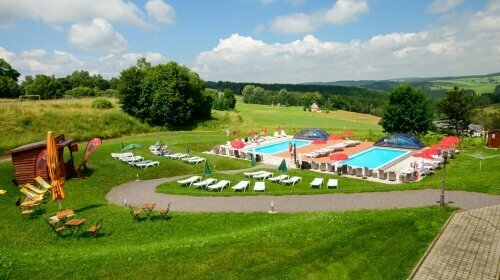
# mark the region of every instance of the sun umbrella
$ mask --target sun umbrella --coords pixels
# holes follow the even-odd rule
[[[190,155],[189,154],[190,152],[188,144],[186,142],[186,154]]]
[[[252,128],[250,132],[251,136],[254,136],[255,134],[254,128],[253,130]]]
[[[440,141],[444,141],[449,143],[453,143],[455,144],[461,142],[460,138],[459,138],[455,136],[448,136],[444,138]]]
[[[124,147],[122,140],[120,143],[120,151],[123,151]]]
[[[345,131],[340,135],[343,137],[352,137],[356,135],[352,132],[350,131]]]
[[[331,140],[339,140],[342,138],[340,136],[336,135],[332,135],[334,134],[330,135],[328,139]]]
[[[282,131],[281,130],[281,126],[279,125],[277,129],[278,132]]]
[[[256,158],[255,154],[251,154],[251,166],[254,167],[256,166]]]
[[[236,149],[240,149],[244,147],[245,145],[242,141],[238,139],[239,140],[234,140],[231,142],[231,146]]]
[[[125,152],[123,151],[133,150],[133,154],[134,152],[136,147],[137,148],[143,146],[140,144],[130,144],[126,146],[120,151]]]
[[[204,171],[204,175],[207,176],[211,175],[211,171],[209,166],[208,161],[205,161]]]
[[[419,152],[421,153],[417,153],[412,156],[415,157],[419,157],[424,159],[428,159],[430,160],[434,159],[431,154],[424,152]]]
[[[263,128],[263,132],[265,136],[267,133],[267,128]]]
[[[348,155],[347,155],[343,153],[333,153],[328,157],[332,160],[337,161],[345,160],[348,159]]]
[[[49,130],[47,138],[47,165],[50,177],[52,181],[52,186],[51,190],[53,201],[59,201],[59,208],[62,209],[61,205],[60,200],[64,199],[65,193],[64,195],[64,190],[62,186],[64,182],[64,178],[61,177],[61,170],[59,164],[58,151],[53,132]]]
[[[239,130],[237,133],[237,139],[241,139],[241,134]]]
[[[321,144],[325,144],[326,142],[325,140],[321,139],[316,139],[312,141],[312,144],[318,145]]]
[[[279,171],[283,173],[283,172],[287,172],[287,167],[285,159],[283,159],[280,164],[278,168]]]

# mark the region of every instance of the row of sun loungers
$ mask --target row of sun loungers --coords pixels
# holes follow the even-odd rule
[[[208,178],[203,181],[201,176],[192,176],[192,177],[185,179],[177,181],[178,184],[182,186],[192,186],[196,188],[200,188],[209,191],[215,190],[216,191],[221,191],[232,183],[228,180],[223,180],[219,181],[214,178]],[[269,178],[269,181],[286,185],[290,185],[292,186],[302,180],[302,178],[297,176],[290,177],[287,175],[280,175],[275,177]],[[246,180],[242,180],[232,187],[233,191],[246,191],[250,185],[250,181]],[[316,187],[320,188],[323,184],[324,178],[315,178],[310,184],[311,188]],[[265,181],[257,181],[254,185],[254,191],[265,191]],[[327,185],[328,188],[338,188],[338,180],[332,178],[328,180]],[[246,173],[250,178],[254,178],[268,171],[263,171],[261,172],[253,172],[256,174],[251,174],[251,172]]]
[[[159,166],[160,162],[158,161],[149,160],[145,160],[144,157],[140,156],[135,156],[134,154],[130,153],[111,153],[112,157],[123,162],[139,168],[143,168],[145,169],[152,166]]]
[[[316,158],[326,156],[333,152],[340,151],[348,147],[352,147],[357,145],[361,142],[360,141],[354,140],[347,140],[341,143],[338,143],[313,151],[309,153],[305,153],[304,156],[307,157],[312,158]]]

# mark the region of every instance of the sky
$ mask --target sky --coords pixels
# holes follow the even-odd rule
[[[154,65],[171,61],[184,65],[196,72],[205,80],[219,81],[278,83],[328,82],[342,80],[394,79],[412,77],[454,76],[500,72],[500,0],[144,0],[140,1],[112,0],[0,0],[0,58],[4,59],[24,76],[40,74],[65,76],[76,70],[85,70],[93,74],[99,73],[106,78],[117,77],[121,71],[135,64],[138,58],[144,57]]]

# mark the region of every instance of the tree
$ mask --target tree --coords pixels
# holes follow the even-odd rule
[[[138,60],[138,65],[129,68],[121,72],[118,87],[120,94],[120,100],[124,111],[146,123],[158,126],[164,126],[172,128],[191,125],[196,121],[209,118],[211,113],[212,103],[212,98],[207,94],[203,94],[204,88],[204,81],[200,79],[198,75],[187,68],[174,62],[152,66],[145,60]]]
[[[213,104],[213,108],[217,110],[230,110],[234,109],[236,102],[233,91],[227,87],[221,95],[217,91],[213,92],[213,90],[206,91],[207,93],[211,91],[210,96],[214,99]]]
[[[17,70],[13,69],[10,64],[8,64],[5,60],[0,58],[0,98],[7,98],[16,97],[22,94],[22,90],[17,83],[18,78],[20,74]]]
[[[60,81],[59,81],[53,76],[42,75],[38,74],[34,79],[30,78],[25,80],[22,85],[24,88],[27,95],[40,95],[42,99],[50,99],[60,97],[62,96],[64,91],[63,86]]]
[[[5,61],[4,59],[0,58],[0,76],[8,77],[16,82],[17,82],[20,75],[20,73],[16,70],[12,68],[10,64]]]
[[[437,106],[439,112],[445,115],[451,128],[453,128],[458,135],[462,131],[467,130],[474,112],[474,104],[472,96],[468,95],[464,89],[460,89],[456,86],[451,90],[446,92],[446,97],[439,102]]]
[[[409,85],[402,85],[394,89],[389,96],[389,104],[385,105],[383,116],[379,123],[387,133],[408,133],[417,135],[426,134],[432,127],[432,114],[429,108],[429,102],[421,91]]]

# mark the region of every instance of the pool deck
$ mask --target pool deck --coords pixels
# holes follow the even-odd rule
[[[305,154],[335,144],[344,142],[346,140],[329,140],[324,144],[313,144],[302,147],[297,149],[297,155],[300,153]],[[370,148],[373,146],[374,142],[362,141],[357,146],[345,148],[343,151],[337,153],[343,153],[349,156],[360,152]],[[303,157],[302,160],[311,162],[312,161],[320,163],[332,162],[333,161],[329,159],[329,155],[324,157],[313,158]],[[287,151],[275,155],[280,157],[291,158],[291,153]]]

